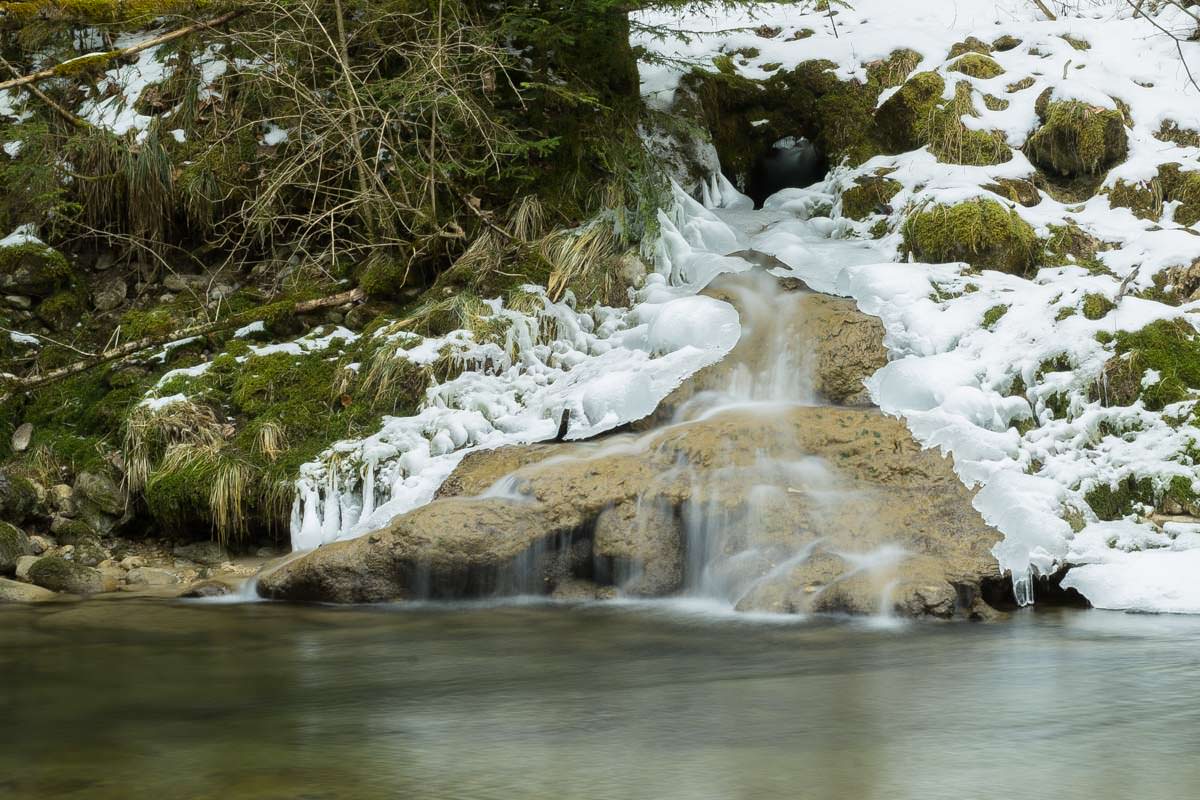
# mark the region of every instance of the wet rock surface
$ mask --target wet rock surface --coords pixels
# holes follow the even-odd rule
[[[510,476],[524,500],[446,496],[396,519],[387,528],[356,540],[332,544],[283,565],[261,578],[258,589],[267,597],[306,601],[375,602],[405,598],[482,596],[509,590],[577,594],[580,580],[614,586],[630,580],[632,593],[661,596],[708,581],[740,609],[793,612],[893,613],[908,616],[960,617],[974,615],[981,581],[999,576],[990,548],[998,537],[971,507],[971,497],[941,455],[919,449],[901,422],[869,409],[793,406],[770,417],[758,409],[726,412],[641,437],[621,436],[585,445],[536,446],[477,453],[465,459],[447,486],[466,494],[493,485],[515,463],[526,463]],[[697,522],[719,524],[720,530],[697,534]],[[695,558],[702,547],[718,549]]]

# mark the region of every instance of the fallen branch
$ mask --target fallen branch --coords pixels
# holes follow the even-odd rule
[[[210,21],[199,22],[144,41],[136,45],[104,54],[113,59],[124,58],[155,46],[169,42],[200,30],[220,27],[246,13],[245,8],[227,13]],[[0,91],[26,86],[56,76],[61,68],[61,64],[37,72],[0,83]],[[79,57],[86,58],[95,53]]]
[[[89,127],[88,123],[55,101],[43,92],[35,85],[30,84],[27,90],[74,126],[82,128]],[[0,62],[15,77],[20,78],[20,72],[6,59],[0,56]]]
[[[149,336],[109,349],[84,359],[40,375],[21,377],[0,373],[0,382],[6,390],[0,397],[0,403],[5,402],[16,393],[32,391],[80,374],[103,364],[131,356],[145,350],[172,342],[208,334],[262,320],[261,308],[258,315],[253,310],[217,321],[198,324],[159,335]],[[295,313],[301,314],[360,302],[365,299],[365,293],[360,288],[330,296],[296,303],[291,310]]]
[[[1033,0],[1034,3],[1039,9],[1046,16],[1048,20],[1053,21],[1057,20],[1056,16],[1046,5],[1042,0]]]

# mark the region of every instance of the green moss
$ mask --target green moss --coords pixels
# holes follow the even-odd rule
[[[1010,101],[1002,98],[999,98],[991,94],[985,94],[983,98],[985,106],[989,111],[1003,111],[1008,109],[1010,105]]]
[[[919,260],[934,263],[964,261],[975,267],[993,269],[1014,274],[1028,274],[1043,262],[1043,248],[1032,228],[1014,212],[991,200],[980,199],[951,206],[939,205],[912,215],[903,224],[904,247]]]
[[[1087,269],[1090,274],[1112,274],[1098,256],[1101,244],[1097,239],[1084,231],[1072,220],[1063,225],[1049,225],[1050,235],[1045,243],[1046,263],[1052,265],[1074,264]]]
[[[880,208],[887,205],[902,188],[902,184],[888,178],[876,176],[868,176],[857,180],[855,184],[841,195],[843,216],[860,221],[878,213]]]
[[[1081,38],[1067,34],[1060,37],[1069,44],[1074,49],[1078,51],[1086,51],[1091,49],[1091,46],[1089,42]]]
[[[965,54],[972,53],[987,55],[991,53],[994,48],[976,37],[969,37],[965,40],[954,44],[951,48],[948,55],[947,59],[953,59]]]
[[[1173,219],[1175,223],[1190,227],[1200,221],[1200,172],[1183,172],[1172,169],[1164,168],[1165,182],[1164,188],[1167,199],[1180,203],[1174,210]]]
[[[985,329],[992,329],[1008,311],[1010,307],[1009,305],[997,305],[988,309],[985,313],[982,320],[982,324]]]
[[[1114,303],[1107,297],[1098,293],[1089,293],[1084,296],[1082,306],[1082,311],[1085,318],[1095,321],[1103,318],[1115,307]]]
[[[1059,309],[1055,317],[1055,321],[1060,322],[1073,316],[1077,313],[1076,309],[1071,307],[1064,307]]]
[[[978,53],[969,53],[962,56],[949,67],[949,71],[962,73],[978,79],[989,79],[994,78],[1004,73],[1004,69],[990,56]]]
[[[0,274],[7,276],[14,291],[39,296],[46,296],[67,284],[72,276],[71,268],[65,256],[53,249],[41,244],[30,242],[22,244],[0,247]]]
[[[54,74],[59,77],[78,79],[98,77],[111,66],[118,53],[114,51],[82,55],[59,64],[54,67]]]
[[[75,291],[65,290],[56,293],[38,305],[36,312],[39,318],[56,331],[64,331],[74,326],[85,312],[85,304],[79,293]]]
[[[1014,36],[1006,34],[999,37],[991,44],[995,51],[1006,52],[1018,47],[1023,43],[1020,39]]]
[[[902,85],[923,60],[921,54],[911,49],[901,49],[893,51],[886,59],[873,62],[866,66],[869,82],[882,88],[889,88]]]
[[[17,527],[6,522],[0,522],[0,572],[10,572],[15,567],[16,561],[19,557],[31,554],[29,539],[27,535]]]
[[[1200,147],[1200,131],[1180,127],[1174,121],[1166,120],[1162,124],[1155,136],[1162,141],[1169,142],[1184,147]]]
[[[945,88],[945,81],[937,72],[927,71],[914,74],[881,105],[875,116],[882,144],[892,153],[906,152],[920,147],[927,142],[928,122],[935,108],[940,104]]]
[[[1184,319],[1158,320],[1136,332],[1117,332],[1115,354],[1104,366],[1102,385],[1095,394],[1108,405],[1128,406],[1141,397],[1148,410],[1157,411],[1167,405],[1187,399],[1200,387],[1200,338],[1195,329]],[[1142,385],[1147,370],[1154,370],[1161,376],[1157,382],[1147,387]]]
[[[88,594],[102,591],[103,586],[99,573],[92,569],[57,556],[47,556],[37,560],[30,568],[28,575],[30,581],[36,585],[55,591],[79,594]]]
[[[407,266],[401,261],[384,255],[371,258],[365,265],[358,277],[358,286],[370,297],[376,299],[393,299],[399,296],[408,283],[410,272]]]
[[[1025,147],[1026,154],[1035,165],[1055,175],[1068,178],[1099,175],[1126,157],[1128,142],[1123,116],[1119,111],[1094,107],[1076,100],[1057,101],[1047,98],[1042,111],[1043,124],[1028,140]]]
[[[1036,82],[1034,78],[1030,76],[1027,76],[1006,86],[1006,92],[1011,93],[1015,93],[1032,87]]]
[[[95,532],[87,523],[81,520],[68,520],[55,526],[55,536],[59,544],[66,545],[73,545],[95,538]]]
[[[1138,505],[1155,505],[1155,496],[1153,482],[1148,478],[1139,479],[1134,476],[1130,476],[1112,485],[1099,485],[1085,494],[1085,500],[1100,519],[1108,521],[1121,519],[1133,513]]]
[[[166,334],[180,327],[180,320],[167,309],[162,307],[157,307],[147,310],[131,310],[126,312],[121,316],[119,324],[121,328],[123,341],[131,341],[150,336],[158,336]]]
[[[1143,183],[1136,183],[1119,180],[1108,190],[1108,198],[1110,205],[1116,208],[1127,208],[1140,218],[1155,221],[1161,217],[1163,200],[1161,183],[1156,179]]]

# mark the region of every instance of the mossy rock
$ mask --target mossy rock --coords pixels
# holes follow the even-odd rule
[[[1028,274],[1042,263],[1043,247],[1032,227],[1011,210],[992,200],[979,199],[954,205],[938,205],[913,214],[905,222],[902,230],[906,249],[921,261],[936,263],[962,261],[979,268],[992,269],[1013,274]]]
[[[52,532],[59,543],[65,545],[76,545],[84,541],[94,538],[96,534],[92,527],[82,520],[61,518],[55,520]]]
[[[1161,182],[1156,179],[1146,182],[1130,182],[1120,179],[1108,190],[1107,195],[1110,205],[1116,208],[1126,208],[1139,218],[1147,220],[1158,220],[1162,213],[1163,198]]]
[[[15,571],[17,561],[20,557],[33,554],[29,538],[22,530],[8,523],[0,522],[0,574],[11,575]]]
[[[878,128],[881,142],[890,153],[903,153],[920,147],[927,142],[928,120],[941,101],[945,88],[945,80],[937,72],[927,71],[914,74],[879,107],[875,114],[875,123]]]
[[[1176,224],[1190,227],[1200,221],[1200,172],[1193,171],[1183,172],[1174,165],[1166,165],[1161,172],[1164,183],[1164,193],[1167,200],[1180,204],[1174,208],[1173,219]]]
[[[962,55],[969,53],[973,53],[987,55],[993,51],[993,47],[979,39],[972,36],[961,42],[956,43],[951,47],[947,59],[954,59]]]
[[[0,247],[0,293],[47,297],[69,282],[72,272],[66,258],[56,250],[36,242],[28,242],[17,245]]]
[[[1032,76],[1028,76],[1006,85],[1005,91],[1010,94],[1020,92],[1033,86],[1037,82]]]
[[[1021,179],[1002,178],[981,187],[1025,207],[1033,207],[1039,205],[1042,200],[1042,196],[1036,185],[1029,181]]]
[[[110,557],[97,539],[93,537],[84,539],[76,544],[73,554],[73,562],[86,567],[95,567]]]
[[[47,325],[57,331],[66,331],[75,325],[85,313],[86,305],[80,293],[72,290],[64,290],[56,293],[38,305],[35,311],[38,317]]]
[[[1119,111],[1095,107],[1076,100],[1056,101],[1048,98],[1039,113],[1044,122],[1025,144],[1025,152],[1031,162],[1048,173],[1065,178],[1100,175],[1125,158],[1128,150],[1128,139],[1123,116]]]
[[[1046,263],[1053,265],[1074,263],[1084,267],[1093,274],[1108,274],[1109,270],[1098,257],[1102,244],[1100,240],[1089,234],[1072,221],[1068,221],[1065,225],[1049,225],[1050,235],[1045,242]]]
[[[370,259],[361,270],[358,277],[358,286],[372,299],[396,299],[409,284],[410,272],[407,266],[401,261],[386,255],[380,255]]]
[[[1010,51],[1018,47],[1022,44],[1022,40],[1014,36],[1006,34],[999,37],[993,41],[992,46],[993,50],[999,52],[1005,52]]]
[[[37,493],[30,481],[19,475],[0,472],[0,520],[4,520],[19,524],[25,521],[33,512],[37,503]]]
[[[1141,398],[1148,410],[1158,411],[1167,405],[1189,399],[1200,386],[1200,334],[1184,319],[1158,320],[1136,332],[1117,332],[1115,353],[1104,366],[1102,382],[1094,392],[1096,398],[1111,406],[1129,406]],[[1151,385],[1142,386],[1147,370],[1158,372],[1159,380]]]
[[[880,213],[880,208],[886,206],[902,188],[902,184],[889,178],[877,176],[867,176],[857,180],[854,185],[842,193],[842,215],[851,219],[862,221],[875,214]]]
[[[1200,147],[1200,131],[1181,127],[1175,122],[1168,120],[1162,123],[1158,132],[1154,136],[1162,141],[1172,143],[1184,147]]]
[[[38,560],[30,568],[28,577],[31,583],[53,591],[84,595],[96,594],[102,592],[104,587],[103,580],[100,572],[93,568],[77,564],[59,556],[48,556]]]
[[[991,79],[1003,74],[1005,70],[990,56],[978,53],[969,53],[962,56],[949,67],[949,71],[965,74],[978,79]]]
[[[1084,296],[1082,306],[1082,311],[1085,318],[1095,321],[1103,318],[1111,311],[1115,308],[1115,304],[1107,297],[1098,293],[1089,293]]]
[[[997,305],[988,309],[985,313],[982,319],[982,324],[983,328],[990,330],[1006,315],[1010,307],[1009,305]]]

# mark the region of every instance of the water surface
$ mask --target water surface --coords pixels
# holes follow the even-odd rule
[[[392,798],[746,800],[761,798],[1003,798],[1027,794],[1074,798],[1192,798],[1200,783],[1200,620],[1078,611],[1022,613],[1006,624],[921,624],[892,627],[833,620],[807,621],[720,616],[680,605],[556,606],[532,605],[343,609],[273,605],[188,605],[132,600],[98,600],[74,605],[0,607],[0,798]]]

